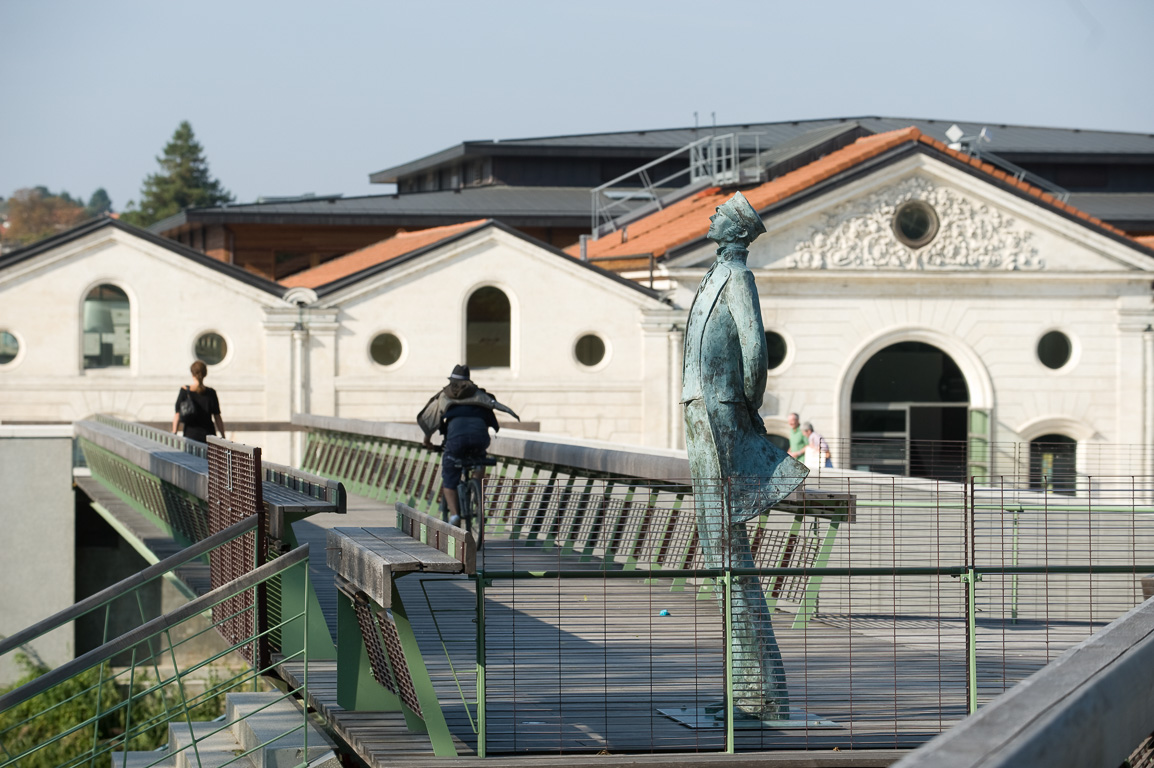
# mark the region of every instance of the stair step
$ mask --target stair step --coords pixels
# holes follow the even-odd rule
[[[280,693],[237,692],[226,695],[227,720],[232,723],[236,740],[247,750],[266,744],[264,748],[252,753],[253,763],[259,768],[291,768],[301,764],[305,737],[301,729],[304,718],[302,710],[293,702]],[[311,768],[338,768],[339,763],[330,743],[313,724],[308,723],[308,749],[306,761]]]
[[[127,753],[127,757],[123,752],[113,752],[110,768],[177,768],[176,758],[163,752],[153,751],[133,751]]]
[[[236,759],[246,748],[241,745],[225,722],[194,722],[190,731],[188,724],[183,722],[171,722],[169,726],[170,751],[176,763],[176,768],[220,768],[226,765],[236,766],[236,768],[256,768],[255,754]],[[193,737],[199,741],[193,746]]]

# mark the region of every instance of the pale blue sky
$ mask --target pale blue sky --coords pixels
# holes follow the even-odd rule
[[[218,2],[0,0],[0,196],[38,183],[86,198],[98,185],[107,188],[118,210],[139,194],[141,182],[180,120],[189,119],[206,150],[212,171],[241,202],[263,195],[314,193],[372,194],[388,190],[367,182],[368,174],[468,140],[691,126],[694,111],[723,123],[866,115],[903,116],[1154,133],[1154,3],[1149,0],[1017,0],[954,2],[683,2],[672,0],[485,2]]]

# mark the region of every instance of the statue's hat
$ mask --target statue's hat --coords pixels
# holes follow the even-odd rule
[[[718,207],[718,211],[735,223],[740,225],[748,230],[753,238],[767,231],[761,218],[742,193],[738,190],[729,200]]]

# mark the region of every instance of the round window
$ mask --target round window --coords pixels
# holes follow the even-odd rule
[[[919,248],[929,243],[935,236],[938,230],[939,222],[936,212],[931,206],[924,202],[917,200],[912,200],[899,205],[894,215],[893,226],[895,234],[900,241],[911,248]]]
[[[14,360],[19,351],[19,343],[15,336],[7,331],[0,331],[0,365],[5,365]]]
[[[1040,338],[1037,347],[1037,354],[1040,361],[1050,369],[1060,369],[1068,363],[1071,357],[1072,349],[1072,344],[1068,336],[1059,331],[1050,331]]]
[[[787,353],[787,345],[783,336],[776,332],[770,331],[765,331],[765,339],[768,359],[767,370],[773,370],[780,366],[784,361]]]
[[[582,365],[589,366],[594,366],[600,363],[604,359],[606,350],[604,341],[599,336],[592,334],[587,334],[578,339],[575,348],[575,355],[577,359]]]
[[[370,354],[374,362],[383,366],[391,366],[399,360],[403,351],[402,341],[393,333],[381,333],[374,338],[370,347]]]
[[[227,343],[221,335],[214,332],[207,332],[197,338],[194,351],[195,357],[207,365],[217,365],[227,356]]]

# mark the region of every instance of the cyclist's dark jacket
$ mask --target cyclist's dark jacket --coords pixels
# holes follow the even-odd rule
[[[498,430],[499,426],[492,409],[472,404],[455,404],[449,406],[444,414],[441,430],[445,437],[445,446],[478,447],[487,447],[490,442],[488,428]]]

